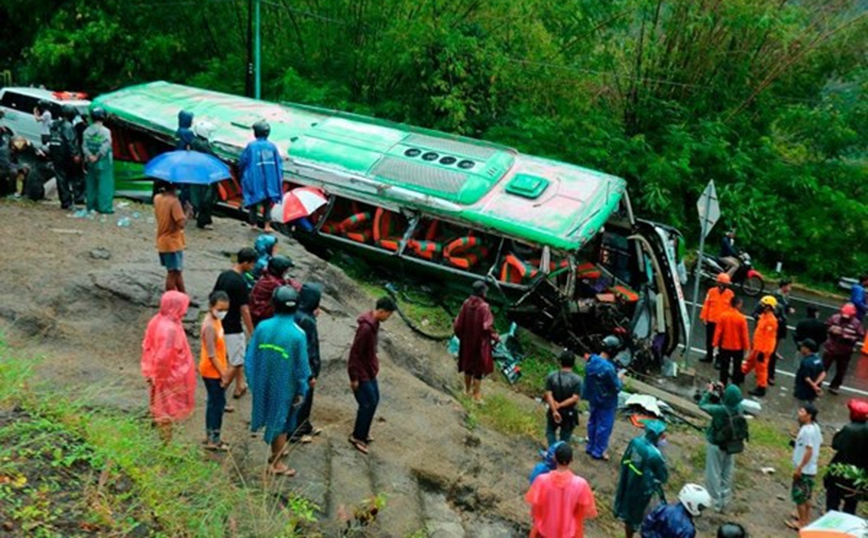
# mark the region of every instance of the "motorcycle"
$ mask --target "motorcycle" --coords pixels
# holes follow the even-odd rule
[[[753,269],[750,255],[746,252],[741,252],[738,256],[741,263],[731,279],[732,285],[740,287],[744,294],[751,297],[755,297],[761,294],[764,289],[764,278],[757,270]],[[707,254],[703,254],[699,271],[700,278],[708,280],[714,281],[720,273],[726,272],[725,265],[721,260],[716,257]],[[696,267],[694,266],[693,271],[695,271]]]

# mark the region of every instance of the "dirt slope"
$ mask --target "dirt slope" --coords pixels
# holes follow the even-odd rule
[[[295,448],[288,461],[299,470],[299,476],[274,487],[303,494],[320,506],[321,531],[328,536],[334,535],[362,499],[384,492],[387,500],[372,535],[404,537],[425,528],[432,537],[499,537],[527,535],[527,509],[522,500],[539,441],[505,436],[480,426],[468,428],[465,411],[452,393],[460,387],[453,360],[440,345],[419,338],[396,316],[381,327],[381,404],[372,433],[376,439],[367,458],[353,450],[346,440],[357,408],[348,387],[345,365],[358,314],[372,307],[374,299],[359,290],[342,272],[281,237],[280,250],[296,261],[295,278],[325,283],[324,312],[319,321],[324,365],[314,404],[313,421],[326,432],[312,444]],[[76,391],[94,403],[146,414],[147,394],[139,373],[140,344],[145,325],[157,307],[164,279],[154,248],[150,208],[133,204],[120,208],[113,219],[72,219],[52,204],[0,203],[0,328],[16,348],[46,356],[38,374],[59,390]],[[256,235],[232,219],[217,219],[216,232],[188,230],[185,279],[194,303],[187,320],[188,334],[197,335],[198,305],[204,305],[218,273],[230,265],[228,255],[252,243]],[[778,496],[786,493],[786,470],[775,477],[756,476],[761,460],[744,462],[734,516],[753,525],[753,536],[781,536],[780,520],[792,507]],[[228,472],[239,469],[244,480],[260,480],[267,455],[266,445],[246,431],[250,401],[246,396],[225,420],[225,437],[235,448],[223,461]],[[703,438],[693,431],[675,430],[667,453],[678,481],[669,488],[671,498],[686,478],[701,483]],[[609,512],[617,479],[617,463],[590,462],[579,448],[574,468],[593,484],[601,513]],[[204,391],[198,389],[196,414],[181,427],[180,438],[194,446],[204,437]],[[485,387],[503,394],[542,422],[541,406],[500,384]],[[638,430],[619,420],[611,443],[616,456]],[[610,517],[589,526],[587,537],[615,536]],[[702,518],[701,530],[708,531],[721,517]],[[123,215],[132,219],[130,228],[114,224]],[[194,353],[198,353],[198,339],[191,337]]]

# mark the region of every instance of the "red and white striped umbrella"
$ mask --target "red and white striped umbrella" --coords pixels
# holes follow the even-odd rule
[[[298,187],[285,193],[281,201],[273,206],[272,211],[272,219],[279,222],[286,223],[304,217],[308,216],[328,202],[327,198],[323,191],[314,187]]]

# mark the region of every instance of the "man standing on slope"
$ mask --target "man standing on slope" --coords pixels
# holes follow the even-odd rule
[[[377,302],[374,310],[361,315],[357,320],[358,326],[349,354],[348,367],[351,388],[358,405],[353,432],[348,441],[358,450],[364,454],[368,454],[368,444],[374,440],[370,436],[370,428],[380,399],[377,379],[379,364],[377,353],[378,335],[380,323],[386,321],[397,308],[395,301],[389,297],[382,297]]]
[[[645,424],[645,434],[631,440],[621,460],[620,475],[614,503],[614,511],[617,518],[624,522],[626,538],[631,538],[641,525],[652,497],[656,494],[662,499],[664,498],[662,487],[668,480],[668,469],[660,448],[665,444],[665,423],[658,420],[647,420]]]
[[[271,455],[269,459],[269,472],[277,476],[294,476],[297,472],[280,461],[284,455],[288,437],[297,428],[297,414],[307,392],[310,375],[306,335],[295,322],[295,312],[297,308],[298,294],[292,287],[283,286],[275,290],[273,298],[275,313],[273,317],[260,323],[252,335],[248,349],[246,359],[253,400],[251,423],[252,432],[265,427],[264,440],[271,445]]]
[[[485,299],[488,287],[482,280],[473,283],[473,294],[465,300],[453,325],[454,331],[459,340],[458,371],[464,373],[465,394],[472,397],[477,403],[481,403],[481,382],[484,376],[489,375],[493,372],[492,341],[497,341],[499,337],[494,328],[494,319],[489,306]]]
[[[588,440],[586,451],[593,459],[609,461],[609,456],[607,451],[609,439],[614,424],[617,406],[618,394],[622,387],[623,373],[618,374],[612,360],[621,347],[621,341],[617,336],[611,335],[602,340],[602,349],[599,355],[593,354],[587,363],[582,398],[588,402],[590,407],[590,414],[588,422]]]
[[[730,306],[734,293],[728,287],[731,281],[730,276],[725,273],[722,273],[717,276],[717,286],[708,291],[700,313],[700,318],[705,325],[706,329],[706,357],[700,361],[708,363],[713,362],[714,354],[714,337],[717,323],[722,315]]]
[[[709,385],[699,404],[700,408],[711,416],[711,421],[706,431],[707,448],[706,453],[705,484],[712,499],[714,509],[718,512],[723,512],[732,499],[732,493],[735,456],[730,445],[740,437],[742,442],[750,438],[746,427],[744,432],[736,432],[736,425],[746,426],[741,407],[742,393],[738,386],[731,384],[724,389],[721,401],[714,401],[715,393],[713,385]],[[724,447],[717,444],[729,437]]]
[[[720,317],[716,326],[713,345],[719,349],[718,358],[720,365],[720,374],[719,378],[722,385],[726,386],[731,376],[733,382],[738,385],[742,384],[743,378],[741,371],[741,366],[744,359],[745,351],[749,349],[750,343],[747,319],[741,311],[743,300],[738,297],[733,297],[730,302],[731,306]]]
[[[864,473],[868,472],[868,421],[868,402],[862,400],[852,399],[847,404],[850,416],[850,423],[846,425],[833,436],[832,447],[836,452],[830,463],[856,466]],[[826,511],[839,510],[843,500],[843,511],[855,515],[859,497],[850,493],[855,487],[851,479],[835,476],[830,473],[826,473],[824,483],[826,490]]]
[[[534,523],[529,538],[552,538],[561,537],[584,538],[584,519],[597,517],[597,512],[593,492],[585,480],[571,472],[569,467],[573,457],[572,448],[566,443],[561,443],[555,450],[556,469],[536,477],[525,497],[526,502],[531,505],[531,515]]]

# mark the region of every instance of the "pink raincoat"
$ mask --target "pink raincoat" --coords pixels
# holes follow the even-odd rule
[[[190,415],[193,411],[196,380],[196,370],[192,354],[181,321],[186,313],[190,300],[188,296],[178,291],[167,291],[161,298],[160,312],[150,320],[145,333],[141,363],[143,377],[151,380],[150,395],[150,409],[155,420],[180,420]]]
[[[566,469],[565,471],[553,471],[537,477],[525,497],[526,501],[531,505],[531,513],[533,520],[533,527],[530,537],[558,538],[583,538],[583,519],[596,517],[597,513],[593,492],[587,482]]]

